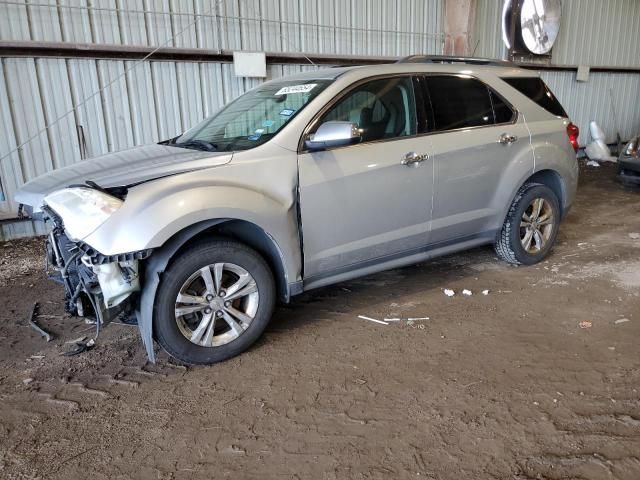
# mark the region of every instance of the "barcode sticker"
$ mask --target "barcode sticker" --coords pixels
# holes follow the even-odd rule
[[[317,84],[306,84],[302,85],[295,85],[291,86],[283,87],[274,94],[276,96],[297,93],[307,93],[317,86]]]

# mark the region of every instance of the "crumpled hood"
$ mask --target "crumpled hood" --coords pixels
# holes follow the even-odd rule
[[[74,184],[83,184],[87,181],[92,181],[102,187],[128,186],[170,175],[218,166],[228,163],[233,155],[227,152],[207,152],[156,144],[151,144],[105,155],[76,163],[41,176],[25,184],[15,195],[16,202],[34,207],[34,211],[38,211],[43,199],[47,194]]]

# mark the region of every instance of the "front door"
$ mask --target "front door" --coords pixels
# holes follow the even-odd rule
[[[406,255],[427,245],[429,240],[433,185],[433,164],[429,156],[430,145],[429,136],[419,136],[424,120],[424,110],[416,107],[413,80],[409,75],[370,80],[359,84],[341,96],[316,124],[338,120],[355,122],[362,131],[362,142],[356,145],[341,147],[319,152],[302,152],[299,156],[299,182],[304,254],[305,285],[322,284],[324,279]],[[411,157],[417,153],[422,161],[406,164],[405,157]]]

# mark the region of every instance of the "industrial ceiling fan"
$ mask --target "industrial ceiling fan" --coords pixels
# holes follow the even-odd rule
[[[503,7],[502,24],[502,33],[504,42],[512,59],[517,56],[549,56],[560,29],[561,9],[560,0],[505,0]]]

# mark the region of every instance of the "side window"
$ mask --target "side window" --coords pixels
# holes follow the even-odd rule
[[[502,80],[535,102],[541,107],[545,109],[552,114],[560,117],[567,118],[567,114],[562,106],[541,78],[537,77],[514,77],[512,78],[502,78]]]
[[[362,131],[363,142],[407,136],[416,134],[416,114],[414,94],[411,77],[396,77],[370,81],[353,89],[324,115],[319,124],[329,121],[349,121],[357,124]]]
[[[427,81],[434,117],[434,132],[456,129],[488,125],[494,124],[494,116],[489,91],[483,83],[473,78],[449,75],[451,76],[428,76]]]
[[[512,121],[514,116],[514,112],[510,106],[506,104],[504,100],[497,94],[493,90],[489,89],[494,112],[495,118],[495,123],[498,124],[508,123]]]

